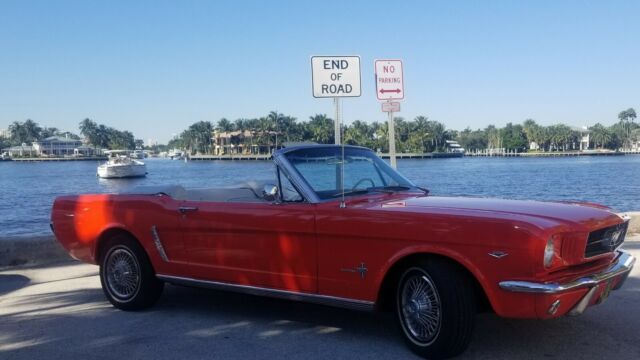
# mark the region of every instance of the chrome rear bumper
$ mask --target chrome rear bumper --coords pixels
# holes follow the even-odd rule
[[[559,283],[555,282],[547,283],[542,283],[523,281],[503,281],[499,283],[500,288],[513,292],[517,292],[543,294],[557,294],[580,288],[591,288],[593,293],[596,286],[612,278],[619,276],[624,276],[612,290],[616,290],[620,288],[635,264],[635,257],[623,250],[618,250],[618,256],[615,262],[608,268],[598,273],[593,274],[565,283]]]

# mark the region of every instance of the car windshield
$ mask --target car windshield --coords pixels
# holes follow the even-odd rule
[[[415,185],[391,168],[388,164],[378,157],[370,150],[361,148],[345,147],[344,162],[344,188],[341,183],[342,149],[338,146],[332,147],[303,148],[289,152],[285,156],[288,161],[316,193],[321,200],[341,197],[344,189],[344,195],[354,195],[376,191],[399,191],[416,189]]]

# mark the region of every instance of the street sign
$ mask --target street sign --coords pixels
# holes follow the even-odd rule
[[[383,102],[382,104],[381,102],[382,108],[382,112],[399,112],[400,110],[400,103],[398,102]]]
[[[402,62],[401,60],[375,60],[375,71],[376,93],[378,100],[400,100],[404,99],[404,88]]]
[[[312,70],[312,80],[313,96],[317,98],[358,97],[361,96],[360,56],[314,56],[311,58]]]

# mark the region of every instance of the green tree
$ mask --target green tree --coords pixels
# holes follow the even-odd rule
[[[511,123],[507,123],[505,127],[500,130],[500,136],[502,140],[502,146],[506,149],[511,151],[522,152],[528,148],[528,144],[526,135],[523,129],[523,126],[518,124],[514,125]]]
[[[36,123],[32,119],[27,119],[24,123],[16,121],[9,125],[10,139],[11,143],[16,146],[25,143],[30,144],[41,139],[42,128]]]
[[[217,122],[216,129],[222,132],[230,132],[234,130],[234,126],[229,120],[225,118],[222,118]]]
[[[610,131],[605,127],[599,123],[598,123],[588,129],[591,131],[590,137],[594,144],[597,149],[598,145],[602,148],[604,148],[606,144],[612,140],[612,135]]]
[[[373,129],[366,123],[360,120],[355,120],[352,124],[346,127],[344,136],[344,140],[345,144],[362,146],[367,147],[372,147],[374,139],[373,136]]]
[[[480,129],[475,130],[471,130],[469,127],[458,133],[458,135],[456,139],[460,145],[468,151],[476,151],[483,150],[487,148],[488,141],[488,137],[484,130]]]
[[[95,149],[100,143],[98,133],[98,126],[95,122],[88,118],[86,118],[80,122],[79,125],[80,134],[87,140],[89,144],[93,145]]]
[[[42,127],[41,133],[40,135],[42,139],[45,139],[49,137],[56,136],[60,136],[61,134],[58,128],[54,127],[44,127],[43,129]]]
[[[325,114],[317,114],[310,117],[309,121],[306,125],[308,128],[308,132],[310,135],[310,140],[318,143],[325,144],[334,143],[334,121],[326,116]]]
[[[634,121],[637,117],[636,111],[632,108],[623,111],[618,114],[618,118],[622,127],[624,131],[620,135],[622,139],[623,145],[624,147],[629,148],[631,147],[631,132],[634,128]]]

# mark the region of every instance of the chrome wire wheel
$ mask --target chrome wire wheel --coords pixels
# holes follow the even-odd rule
[[[120,246],[115,248],[109,253],[105,263],[105,278],[108,291],[112,294],[114,298],[120,301],[127,301],[133,298],[138,292],[140,288],[141,280],[140,266],[136,257],[131,250],[123,246]]]
[[[424,270],[417,268],[407,270],[401,280],[398,295],[398,312],[403,330],[409,339],[417,345],[422,346],[427,346],[433,343],[437,338],[441,328],[442,310],[440,298],[437,290],[428,274]]]

